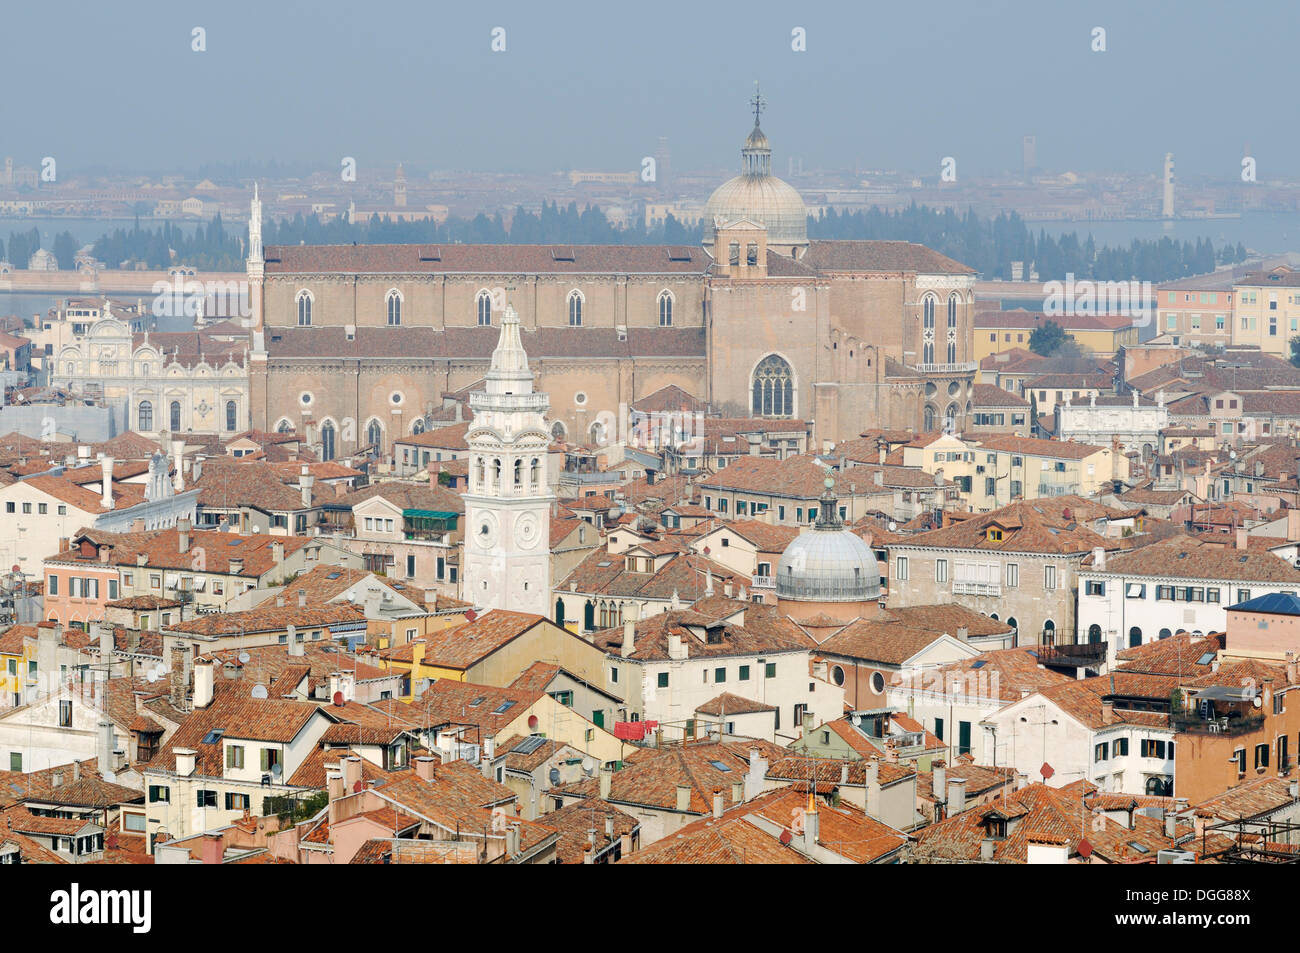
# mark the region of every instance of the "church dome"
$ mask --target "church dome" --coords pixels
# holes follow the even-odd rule
[[[880,597],[880,569],[874,552],[859,536],[844,528],[836,513],[836,500],[830,492],[832,481],[828,479],[828,488],[821,501],[821,511],[814,527],[800,535],[787,546],[778,563],[775,584],[778,599],[811,602],[876,603]]]
[[[771,173],[771,151],[769,141],[759,126],[756,118],[755,124],[742,150],[742,174],[725,182],[713,192],[706,204],[703,215],[705,227],[704,245],[710,248],[714,242],[712,226],[747,219],[766,226],[768,245],[784,251],[807,247],[807,209],[797,190]]]

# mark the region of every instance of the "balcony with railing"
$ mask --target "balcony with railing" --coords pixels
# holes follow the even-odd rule
[[[751,587],[757,589],[770,589],[775,588],[775,577],[770,575],[753,574],[751,580]]]
[[[953,593],[957,595],[1000,596],[1002,592],[1002,587],[999,583],[964,580],[953,580]]]
[[[912,369],[924,374],[937,375],[959,375],[974,372],[978,367],[977,362],[970,361],[968,362],[934,363],[921,363],[910,365]]]

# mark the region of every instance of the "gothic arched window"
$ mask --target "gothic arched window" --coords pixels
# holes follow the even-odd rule
[[[306,290],[301,290],[297,296],[298,316],[298,326],[310,326],[312,323],[312,313],[313,299],[311,293]]]
[[[492,317],[492,302],[491,295],[487,290],[482,290],[477,294],[476,303],[477,324],[480,326],[490,326]]]
[[[322,424],[320,432],[321,444],[321,457],[322,461],[328,461],[334,459],[336,450],[335,441],[336,434],[334,425],[331,421],[327,421]]]
[[[423,418],[417,418],[412,425],[412,433],[416,436],[425,432],[425,424]]]
[[[947,329],[947,360],[950,364],[956,362],[957,331],[957,312],[958,296],[954,293],[948,298]]]
[[[568,297],[568,325],[574,327],[582,326],[583,322],[583,295],[576,289],[571,291]]]
[[[152,402],[145,400],[140,402],[138,409],[138,429],[142,431],[153,431],[153,411]]]
[[[282,433],[289,433],[293,431],[293,426],[288,419],[282,419],[277,426],[277,432]]]
[[[387,324],[391,326],[397,326],[401,324],[401,312],[402,298],[400,293],[396,290],[391,290],[388,294],[386,300]]]
[[[665,290],[658,296],[658,303],[659,325],[663,327],[671,326],[673,322],[673,297],[670,291]]]
[[[181,429],[181,405],[179,401],[172,401],[169,408],[170,428],[174,433]]]
[[[225,408],[226,420],[226,430],[233,432],[237,427],[237,405],[235,401],[231,400],[226,402]]]
[[[794,412],[793,389],[793,375],[790,365],[782,358],[776,355],[768,355],[755,368],[752,381],[752,413],[756,416],[770,416],[783,417],[792,416]]]
[[[367,428],[367,440],[368,444],[382,450],[382,441],[383,435],[382,428],[378,420],[372,420]]]
[[[936,298],[932,295],[927,295],[923,301],[923,313],[922,362],[926,364],[934,363],[935,344],[935,316]]]
[[[936,409],[931,405],[927,404],[924,409],[923,422],[923,432],[930,432],[935,429],[936,415]]]

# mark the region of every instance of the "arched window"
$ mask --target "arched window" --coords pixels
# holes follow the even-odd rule
[[[1047,619],[1044,624],[1043,643],[1050,645],[1055,643],[1055,634],[1056,628],[1053,620]]]
[[[513,484],[514,488],[518,489],[522,487],[522,460],[517,458],[514,460],[513,473]]]
[[[177,433],[181,428],[181,405],[179,401],[172,401],[169,408],[170,430]]]
[[[487,290],[482,290],[477,294],[476,302],[477,326],[490,326],[492,322],[492,300],[491,295]]]
[[[1169,628],[1162,628],[1160,631],[1158,636],[1159,640],[1164,640],[1169,638],[1173,635]]]
[[[311,326],[312,322],[312,314],[313,298],[310,292],[303,290],[297,294],[298,322],[298,326]]]
[[[954,293],[948,298],[947,321],[947,363],[956,363],[957,343],[957,312],[958,296]]]
[[[387,324],[390,326],[397,326],[401,324],[401,310],[402,300],[400,292],[396,290],[391,290],[388,294],[386,300]]]
[[[501,488],[502,472],[502,461],[498,458],[494,458],[493,463],[492,478],[494,488]]]
[[[1007,618],[1006,623],[1009,627],[1013,629],[1018,631],[1018,622],[1014,616],[1012,616]]]
[[[1101,642],[1101,638],[1102,634],[1100,625],[1095,623],[1090,625],[1088,631],[1088,642],[1093,644]]]
[[[556,625],[562,627],[565,625],[565,616],[563,598],[557,598],[555,605],[555,611],[554,620]]]
[[[568,324],[572,327],[577,327],[582,326],[583,320],[583,295],[576,289],[571,291],[568,297]]]
[[[277,432],[282,433],[289,433],[293,431],[293,426],[288,419],[282,419],[277,426]]]
[[[927,295],[923,301],[923,332],[922,341],[923,363],[928,364],[934,363],[935,323],[935,314],[936,300],[933,295]]]
[[[382,451],[383,430],[378,420],[372,420],[367,428],[367,443]]]
[[[416,436],[425,432],[425,424],[423,418],[416,418],[412,425],[412,433]]]
[[[530,485],[534,488],[540,487],[540,462],[538,458],[532,458],[530,466]]]
[[[658,303],[659,325],[663,327],[671,326],[673,322],[673,297],[670,291],[665,290],[658,296]]]
[[[237,427],[237,403],[232,400],[226,402],[225,408],[226,424],[226,430],[233,432]]]
[[[1139,647],[1142,643],[1142,632],[1140,627],[1135,626],[1130,629],[1129,636],[1129,647]]]
[[[555,421],[552,426],[551,431],[552,438],[558,441],[563,441],[566,435],[566,430],[563,423],[559,421]]]
[[[789,364],[782,358],[776,355],[769,355],[760,362],[754,370],[752,388],[752,413],[756,416],[787,417],[794,415],[794,406],[792,384],[792,371]]]
[[[153,410],[152,403],[147,400],[139,402],[138,411],[138,429],[141,431],[153,431]]]
[[[945,411],[945,428],[950,430],[950,432],[955,432],[959,407],[954,403],[950,403]]]
[[[322,461],[328,461],[334,459],[336,450],[335,441],[336,434],[334,425],[331,421],[327,421],[322,424],[320,432],[321,444],[321,457]]]
[[[936,410],[932,405],[928,404],[924,407],[923,420],[923,432],[930,432],[935,430],[936,416]]]
[[[591,632],[595,627],[595,603],[589,600],[584,607],[584,629]]]

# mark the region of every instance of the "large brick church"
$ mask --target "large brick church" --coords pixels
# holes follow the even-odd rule
[[[936,429],[950,416],[959,429],[972,409],[974,271],[926,247],[903,241],[809,241],[804,204],[794,188],[771,174],[771,149],[756,120],[742,151],[742,173],[719,187],[708,202],[703,247],[620,245],[584,246],[498,244],[261,246],[261,204],[254,196],[248,262],[253,332],[249,388],[255,428],[300,431],[328,459],[377,443],[388,454],[394,439],[425,430],[446,396],[480,383],[489,366],[507,303],[519,314],[521,338],[542,391],[549,394],[552,432],[575,443],[589,441],[599,418],[674,384],[726,415],[796,418],[812,422],[816,450],[870,428]]]

